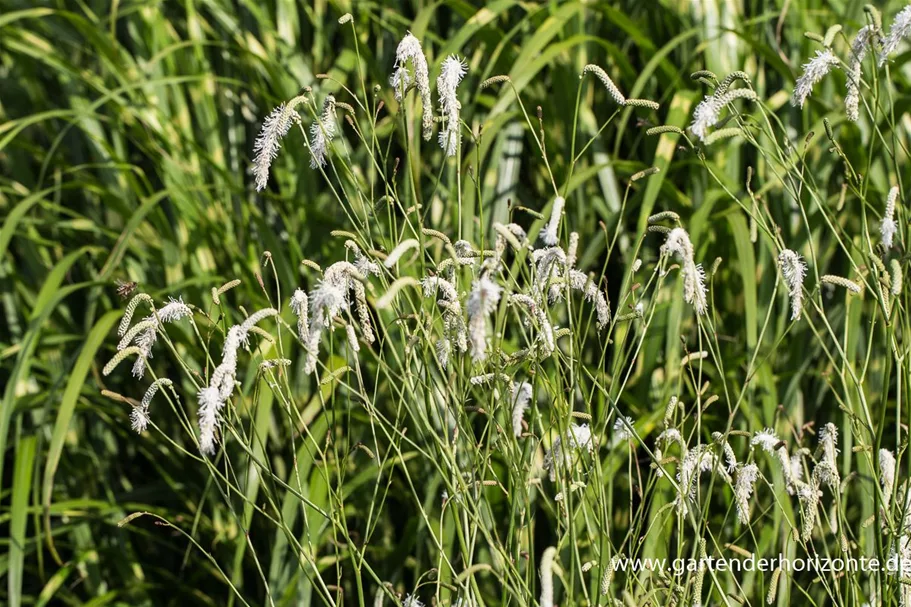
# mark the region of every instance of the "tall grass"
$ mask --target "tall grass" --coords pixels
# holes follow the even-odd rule
[[[725,571],[712,568],[620,570],[626,558],[878,557],[907,551],[906,412],[906,226],[902,174],[906,167],[904,46],[879,68],[875,44],[860,68],[858,122],[846,119],[844,101],[853,37],[862,25],[878,26],[876,11],[811,3],[767,8],[749,3],[586,4],[413,5],[402,11],[373,5],[211,2],[151,7],[138,3],[3,6],[0,16],[3,97],[0,103],[4,392],[0,428],[3,525],[8,529],[5,599],[11,604],[554,604],[905,604],[908,587],[900,575],[872,572]],[[425,142],[422,94],[390,86],[397,45],[408,30],[421,42],[429,67],[433,137]],[[272,108],[294,99],[297,115],[259,193],[252,173],[255,137]],[[803,62],[830,46],[840,65],[814,87],[801,110],[788,103]],[[467,73],[457,88],[458,114],[436,96],[442,61],[453,53],[466,60]],[[137,282],[134,316],[119,328],[127,302],[117,295],[116,279]],[[737,97],[701,130],[688,127],[726,91]],[[892,247],[884,247],[881,227],[892,187],[897,187]],[[451,158],[435,139],[458,115],[461,137]],[[332,133],[324,163],[310,163],[316,142]],[[885,35],[902,6],[880,7]],[[604,87],[595,63],[623,94]]]

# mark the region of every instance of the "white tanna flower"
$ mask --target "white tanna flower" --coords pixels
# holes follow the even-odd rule
[[[879,66],[884,65],[889,55],[895,52],[901,42],[911,34],[911,4],[897,14],[888,35],[885,37],[879,58]]]
[[[520,437],[523,431],[523,420],[524,412],[528,409],[532,394],[532,385],[526,382],[517,382],[513,384],[513,391],[512,422],[513,432],[516,437]]]
[[[892,452],[887,449],[880,449],[879,454],[879,458],[880,480],[882,488],[883,498],[883,507],[888,510],[894,486],[896,467],[896,461]]]
[[[308,341],[306,345],[307,353],[304,366],[304,373],[309,374],[315,370],[318,357],[319,347],[323,332],[332,325],[332,320],[343,311],[350,308],[348,296],[349,290],[354,292],[354,301],[364,338],[369,344],[375,340],[367,306],[365,288],[361,281],[366,278],[353,263],[340,261],[328,267],[323,274],[323,279],[319,281],[309,297],[311,312]]]
[[[326,166],[327,162],[326,158],[330,146],[335,134],[336,125],[335,122],[335,98],[331,95],[327,95],[323,105],[322,114],[312,123],[310,131],[311,135],[309,145],[311,154],[310,167],[314,169]]]
[[[846,115],[850,121],[857,121],[859,117],[859,104],[860,82],[862,71],[862,65],[871,44],[875,29],[869,25],[860,29],[852,42],[846,75],[846,84],[847,92],[845,98]]]
[[[551,215],[547,225],[541,236],[544,243],[549,246],[553,246],[557,244],[558,240],[558,232],[560,223],[565,205],[565,201],[563,197],[557,196],[552,206]]]
[[[407,65],[410,60],[414,71],[414,77],[413,81],[421,97],[423,107],[422,126],[424,139],[429,140],[432,135],[432,124],[433,120],[429,78],[427,62],[420,41],[409,32],[401,41],[396,50],[395,70],[390,80],[396,99],[401,103],[404,93],[412,83],[412,78],[407,69]]]
[[[439,134],[439,144],[449,157],[456,155],[461,141],[461,134],[460,113],[461,105],[457,97],[457,89],[467,70],[467,65],[464,60],[455,55],[451,55],[443,61],[440,75],[437,80],[437,86],[441,109],[445,122]]]
[[[309,301],[306,292],[298,288],[291,297],[290,304],[292,311],[297,318],[297,325],[299,338],[303,343],[307,340],[309,333],[309,325],[308,321],[309,307]]]
[[[894,237],[897,232],[897,225],[894,218],[896,202],[899,194],[899,187],[893,186],[890,190],[887,196],[884,215],[880,225],[880,230],[883,246],[887,249],[891,248],[893,243]]]
[[[741,467],[737,470],[736,480],[734,484],[734,496],[738,519],[743,524],[748,524],[750,516],[749,500],[753,493],[756,480],[758,479],[759,474],[759,470],[756,464],[752,463]]]
[[[694,262],[694,249],[687,233],[682,227],[672,229],[661,249],[662,253],[666,255],[675,255],[681,260],[684,283],[684,299],[687,303],[691,304],[699,315],[706,314],[707,308],[705,277],[705,273],[701,265]]]
[[[577,270],[569,270],[569,284],[571,289],[582,292],[585,300],[594,304],[597,319],[596,323],[599,329],[602,329],[608,325],[610,321],[610,308],[604,293],[600,290],[595,282],[587,275]]]
[[[616,419],[613,425],[613,430],[612,445],[620,444],[628,441],[634,438],[634,435],[631,429],[635,424],[634,420],[631,417],[627,416],[624,418],[620,418]]]
[[[134,345],[140,349],[140,354],[137,358],[132,369],[132,374],[139,379],[143,378],[146,367],[146,360],[152,357],[152,349],[158,338],[158,332],[161,327],[161,323],[172,323],[193,315],[191,309],[180,298],[176,299],[170,298],[167,304],[142,320],[124,333],[122,338],[117,347],[118,351]]]
[[[812,92],[814,87],[818,83],[835,67],[839,66],[839,60],[829,48],[822,51],[816,51],[816,55],[809,61],[803,65],[803,73],[797,80],[794,92],[791,101],[792,105],[802,108],[806,100]]]
[[[707,95],[696,107],[693,114],[693,120],[689,127],[691,132],[701,140],[704,140],[708,133],[708,129],[716,124],[720,119],[720,113],[723,108],[721,100],[714,95]]]
[[[836,464],[837,456],[838,428],[831,422],[826,424],[819,432],[819,441],[824,453],[825,459],[829,461],[833,466]]]
[[[281,104],[273,110],[265,119],[261,130],[254,143],[254,160],[253,171],[257,191],[263,190],[267,185],[272,162],[277,157],[281,144],[281,140],[286,136],[292,125],[302,120],[294,107],[303,101],[303,97],[297,97],[285,104]]]
[[[272,308],[267,308],[258,311],[251,315],[240,324],[232,326],[227,333],[222,353],[222,360],[212,373],[208,385],[198,392],[198,420],[200,431],[200,451],[205,455],[212,455],[215,451],[217,427],[221,417],[221,411],[233,392],[236,383],[235,378],[237,370],[237,355],[240,348],[246,346],[249,334],[253,327],[266,318],[278,315],[278,311]]]
[[[788,292],[791,304],[791,320],[799,320],[801,317],[803,297],[803,284],[807,271],[807,266],[798,253],[788,249],[784,249],[778,257],[779,266],[788,288]]]
[[[475,281],[467,303],[467,311],[469,319],[469,337],[472,349],[472,356],[474,360],[479,361],[486,359],[487,337],[487,317],[495,310],[500,298],[502,288],[486,276]]]
[[[759,446],[768,453],[774,454],[781,442],[772,428],[767,428],[761,431],[756,432],[750,442],[750,446]]]
[[[688,501],[694,501],[696,497],[696,490],[699,474],[713,470],[718,458],[708,445],[700,444],[692,449],[688,450],[681,463],[677,475],[679,492],[675,500],[676,509],[679,514],[686,515],[688,511]],[[727,479],[727,473],[719,466],[718,471]]]

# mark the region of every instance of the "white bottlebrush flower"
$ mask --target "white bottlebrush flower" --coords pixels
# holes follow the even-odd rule
[[[450,341],[446,339],[440,339],[436,341],[435,346],[436,355],[442,369],[446,370],[448,367],[452,348]]]
[[[523,431],[523,419],[525,411],[528,409],[532,394],[532,385],[526,382],[516,382],[513,386],[512,422],[513,432],[516,437],[520,437]]]
[[[183,302],[182,298],[175,299],[171,298],[167,304],[154,312],[125,332],[118,346],[118,350],[124,350],[132,344],[139,348],[140,354],[137,358],[132,369],[132,374],[140,380],[144,375],[147,359],[152,358],[152,349],[158,338],[158,332],[161,327],[161,323],[172,323],[192,315],[192,310]]]
[[[310,167],[314,169],[326,166],[327,162],[326,158],[328,153],[329,148],[334,137],[336,128],[335,119],[335,98],[331,95],[327,95],[320,116],[312,123],[310,131],[311,135],[309,145],[311,154]]]
[[[750,442],[750,446],[759,446],[768,453],[774,454],[781,442],[772,428],[767,428],[761,431],[756,432]]]
[[[542,555],[540,563],[540,581],[541,591],[539,601],[540,607],[554,607],[553,596],[553,563],[557,552],[555,547],[548,547]]]
[[[822,51],[816,51],[816,55],[809,61],[803,65],[803,73],[797,80],[794,92],[791,101],[792,105],[802,108],[806,100],[812,92],[814,87],[835,67],[839,65],[839,60],[829,48]]]
[[[222,360],[210,377],[208,386],[201,389],[198,394],[198,420],[200,431],[200,451],[205,455],[213,455],[215,450],[217,427],[221,417],[221,411],[233,392],[237,367],[237,358],[238,350],[247,344],[249,334],[253,327],[266,318],[278,315],[278,311],[272,308],[267,308],[258,311],[248,317],[243,323],[233,326],[228,330],[222,352]]]
[[[857,121],[859,117],[859,106],[860,84],[862,72],[862,65],[870,46],[875,29],[868,24],[859,30],[852,42],[850,50],[850,55],[846,72],[846,86],[847,90],[845,98],[846,115],[850,121]]]
[[[888,510],[894,486],[896,467],[896,461],[892,452],[887,449],[880,449],[879,454],[879,459],[880,479],[883,496],[883,507]]]
[[[838,428],[831,422],[826,424],[819,432],[819,441],[820,445],[823,450],[825,459],[835,466],[837,457]]]
[[[582,292],[584,299],[594,305],[597,319],[596,322],[599,329],[605,328],[610,323],[610,308],[604,293],[600,290],[595,282],[587,275],[577,270],[569,270],[569,284],[571,289]]]
[[[899,194],[899,187],[893,186],[890,190],[887,196],[884,215],[880,225],[880,230],[883,246],[887,249],[892,247],[894,237],[897,231],[897,225],[894,218],[896,202]]]
[[[708,129],[716,124],[720,119],[720,114],[723,107],[720,99],[714,95],[707,95],[696,107],[693,114],[693,119],[689,127],[691,132],[701,140],[704,140],[708,133]]]
[[[161,387],[171,387],[173,384],[171,380],[166,378],[159,378],[151,384],[145,393],[139,406],[133,408],[130,415],[132,429],[138,433],[144,432],[147,428],[150,421],[149,411],[152,400]]]
[[[487,317],[495,310],[500,298],[502,288],[487,277],[482,277],[474,282],[467,304],[467,311],[469,319],[469,337],[472,349],[472,356],[474,360],[479,361],[486,359],[487,337]]]
[[[749,500],[753,493],[756,480],[758,479],[759,471],[757,465],[753,463],[740,467],[737,473],[734,488],[734,496],[738,519],[743,524],[748,524],[750,516]]]
[[[542,306],[537,303],[532,297],[524,294],[512,294],[509,298],[510,304],[517,304],[523,306],[527,311],[529,315],[525,318],[533,317],[537,322],[540,332],[536,339],[543,344],[543,353],[548,356],[555,350],[555,334],[551,322]]]
[[[796,252],[785,248],[778,256],[778,260],[781,271],[788,288],[788,292],[791,305],[791,321],[798,320],[801,318],[803,296],[803,284],[807,271],[807,265]]]
[[[424,605],[419,599],[419,598],[413,595],[409,594],[405,598],[402,603],[403,607],[424,607]]]
[[[151,420],[147,409],[140,407],[134,407],[130,414],[131,429],[138,434],[145,432]]]
[[[420,41],[409,32],[401,41],[396,51],[395,71],[389,80],[396,98],[400,103],[403,99],[403,93],[408,89],[412,82],[412,78],[407,69],[407,65],[410,60],[414,71],[414,83],[421,97],[423,107],[422,126],[424,139],[429,140],[432,135],[432,124],[433,120],[428,67],[426,59]]]
[[[553,246],[557,244],[558,240],[558,232],[560,223],[565,205],[565,201],[563,197],[557,196],[552,206],[551,215],[548,223],[545,229],[542,233],[541,237],[544,243],[549,246]]]
[[[290,304],[292,311],[297,318],[298,335],[302,342],[306,342],[309,334],[308,316],[309,310],[308,298],[306,292],[298,288],[291,297]]]
[[[253,171],[257,191],[263,190],[267,185],[272,162],[277,156],[281,145],[281,141],[288,132],[293,124],[300,121],[300,117],[295,108],[304,97],[297,97],[286,104],[281,104],[272,110],[264,121],[263,126],[254,143],[254,160]]]
[[[679,492],[675,500],[677,512],[685,516],[688,511],[688,501],[695,500],[698,477],[700,473],[712,470],[715,466],[716,456],[707,445],[701,444],[692,449],[688,450],[681,463],[677,475]],[[722,468],[720,471],[726,476]]]
[[[705,279],[705,272],[701,265],[694,262],[694,251],[693,246],[685,229],[679,227],[671,230],[661,250],[664,255],[675,255],[681,260],[684,283],[684,300],[692,305],[699,315],[705,314],[707,307]]]
[[[901,42],[911,34],[911,4],[897,14],[894,20],[888,35],[885,37],[879,57],[879,65],[882,66],[888,58],[898,47]]]
[[[204,454],[212,455],[215,451],[217,426],[220,419],[220,411],[223,404],[219,397],[219,391],[216,387],[207,386],[199,391],[198,396],[199,409],[198,414],[200,433],[200,451]]]
[[[457,97],[457,89],[467,70],[467,65],[464,60],[455,55],[451,55],[443,61],[440,75],[437,80],[437,87],[441,108],[445,123],[439,134],[439,144],[449,157],[456,156],[461,140],[460,109],[461,105]]]
[[[626,442],[634,438],[634,435],[632,429],[635,424],[634,420],[631,417],[627,416],[624,418],[620,418],[616,419],[613,425],[613,431],[612,444],[615,445]]]

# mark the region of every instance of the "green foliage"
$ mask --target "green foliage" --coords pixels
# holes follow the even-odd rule
[[[0,279],[4,322],[0,324],[0,514],[8,553],[0,561],[8,604],[372,604],[378,593],[390,605],[409,594],[441,604],[537,605],[541,598],[540,560],[552,557],[556,604],[764,602],[774,578],[778,603],[896,604],[907,589],[892,575],[614,572],[616,558],[723,556],[887,555],[906,530],[902,470],[907,439],[907,289],[892,286],[907,269],[903,173],[907,171],[905,53],[874,70],[875,52],[865,61],[859,122],[844,118],[844,73],[836,72],[819,83],[802,111],[787,104],[801,68],[825,38],[846,62],[852,34],[874,17],[855,3],[672,2],[427,3],[163,2],[0,2]],[[594,306],[561,281],[562,301],[543,304],[559,344],[553,356],[530,356],[543,320],[507,300],[535,285],[528,245],[503,242],[502,301],[491,315],[491,354],[484,363],[456,353],[447,369],[439,364],[434,343],[444,335],[440,307],[416,282],[456,264],[451,280],[463,295],[471,291],[503,223],[519,223],[536,249],[558,195],[566,199],[559,244],[578,234],[577,266],[614,307],[610,325],[599,331]],[[316,373],[304,372],[307,348],[287,301],[298,287],[312,294],[327,267],[360,251],[377,264],[409,237],[419,241],[398,263],[363,281],[376,341],[370,344],[354,306],[322,339]],[[389,84],[397,43],[408,30],[423,42],[434,84],[443,58],[457,52],[469,65],[458,91],[463,120],[461,156],[447,160],[435,140],[421,140],[419,96],[410,92],[399,102]],[[141,382],[121,367],[101,373],[117,350],[118,281],[134,282],[160,306],[178,295],[194,309],[192,319],[165,324]],[[240,351],[236,385],[211,458],[198,451],[197,394],[220,364],[227,332],[258,309],[279,308]],[[753,462],[760,470],[748,524],[741,521],[721,463],[709,467],[685,513],[674,506],[684,448],[655,442],[667,427],[679,429],[689,450],[733,448],[739,463],[731,483]],[[771,426],[809,473],[828,458],[812,434],[828,422],[839,429],[838,490],[824,487],[816,520],[773,454],[751,448],[749,436]],[[307,98],[261,193],[250,175],[254,139],[271,109],[300,94]],[[707,278],[708,314],[699,317],[682,297],[686,260],[661,254],[665,232],[684,226]],[[700,101],[730,73],[728,86],[749,91],[727,109],[704,142],[685,132]],[[800,252],[809,264],[802,320],[792,321],[778,257],[783,248]],[[337,100],[335,140],[325,169],[310,169],[310,128],[328,94]],[[532,383],[534,394],[521,437],[512,436],[510,381]],[[900,186],[896,246],[883,250],[878,232],[887,191]],[[137,436],[129,417],[155,377],[174,380],[151,401],[151,428]],[[542,465],[558,438],[575,458],[550,480]],[[593,452],[568,449],[570,424],[591,423]],[[586,64],[600,65],[628,99],[648,100],[619,106]],[[892,492],[879,482],[881,449],[894,451],[898,464]],[[852,296],[826,276],[846,277],[864,288]],[[357,326],[359,352],[344,338],[346,325]],[[880,8],[887,29],[901,4]],[[464,261],[457,239],[469,242],[476,258]]]

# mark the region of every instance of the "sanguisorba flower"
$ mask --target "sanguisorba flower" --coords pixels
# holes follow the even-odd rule
[[[860,82],[862,71],[862,64],[870,47],[874,30],[869,24],[858,31],[850,47],[850,55],[848,63],[846,84],[847,92],[845,98],[846,115],[850,121],[857,121],[859,117],[859,100]]]
[[[311,155],[310,167],[314,169],[326,166],[327,162],[326,158],[329,147],[335,135],[335,98],[331,95],[327,95],[320,116],[311,124],[311,138],[309,143]]]
[[[423,138],[428,141],[432,135],[432,126],[433,120],[429,78],[427,62],[420,41],[414,36],[409,31],[397,47],[396,53],[395,70],[390,80],[396,98],[400,103],[403,98],[403,94],[413,82],[407,69],[407,65],[410,60],[414,70],[414,83],[422,99],[423,111],[422,120]]]
[[[560,223],[565,205],[565,198],[557,196],[553,202],[550,218],[541,236],[544,243],[549,246],[553,246],[557,244],[558,240],[558,232]]]
[[[802,312],[803,290],[803,283],[806,276],[807,268],[806,264],[796,252],[785,248],[778,256],[779,266],[788,288],[788,292],[791,304],[791,320],[799,320]]]
[[[437,80],[437,86],[441,109],[445,122],[439,134],[439,144],[448,157],[456,156],[461,140],[460,109],[461,105],[457,97],[457,88],[467,71],[467,65],[464,60],[455,55],[450,55],[443,61],[440,75]]]
[[[889,34],[885,37],[879,58],[879,65],[882,66],[888,58],[898,47],[901,42],[911,34],[911,4],[897,14],[891,27]]]
[[[720,118],[720,113],[723,106],[720,99],[713,95],[707,95],[696,107],[693,114],[693,120],[690,126],[690,131],[701,140],[704,140],[708,133],[708,129],[716,124]]]
[[[513,384],[513,391],[512,424],[514,436],[521,437],[523,430],[523,419],[524,413],[528,408],[532,393],[532,385],[526,382],[518,382]]]
[[[685,229],[679,227],[672,229],[661,249],[665,255],[675,255],[681,260],[684,283],[684,298],[687,303],[691,304],[699,315],[705,314],[707,307],[705,279],[705,272],[701,265],[694,262],[694,248]]]
[[[487,337],[487,317],[495,310],[500,298],[502,288],[486,276],[475,281],[467,302],[467,311],[469,319],[468,329],[472,358],[477,361],[486,359]]]
[[[306,98],[298,96],[286,103],[281,104],[272,111],[265,119],[261,130],[254,143],[254,162],[253,171],[257,191],[263,190],[267,185],[272,162],[277,156],[281,145],[281,141],[287,134],[293,124],[300,122],[301,118],[295,108]]]
[[[839,66],[839,60],[829,48],[822,51],[816,51],[816,55],[809,61],[803,65],[803,73],[797,80],[794,92],[791,101],[792,105],[802,108],[806,100],[812,92],[814,87],[835,67]]]
[[[894,219],[895,207],[899,192],[898,186],[893,186],[890,190],[887,196],[884,215],[880,225],[880,230],[883,246],[887,249],[892,247],[894,237],[897,231],[897,225]]]

